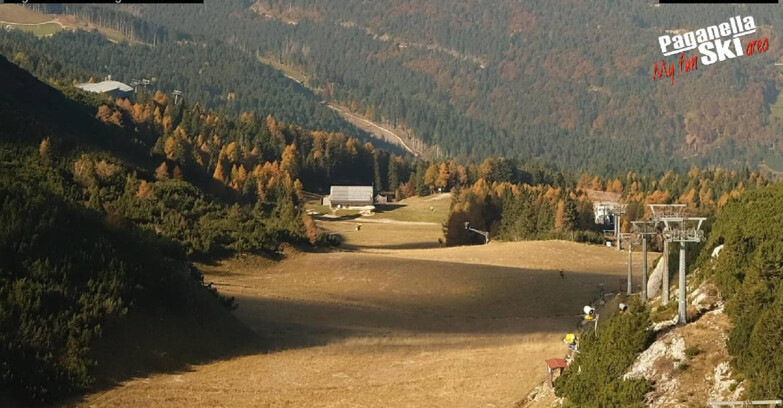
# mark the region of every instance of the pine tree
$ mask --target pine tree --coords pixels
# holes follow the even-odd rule
[[[376,191],[384,191],[385,189],[381,172],[381,161],[380,152],[376,151],[373,154],[373,160],[374,182],[374,186]]]
[[[388,172],[388,186],[390,190],[395,190],[400,186],[399,164],[394,156],[390,156],[388,160],[389,161]]]

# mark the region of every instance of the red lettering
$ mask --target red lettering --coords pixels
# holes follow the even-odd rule
[[[661,80],[665,77],[670,79],[670,82],[673,86],[675,77],[675,66],[679,64],[680,75],[687,72],[694,71],[698,69],[699,56],[687,57],[683,52],[680,56],[678,61],[674,61],[670,64],[667,65],[666,61],[662,59],[662,60],[654,62],[653,69],[653,81]]]
[[[745,54],[749,56],[753,54],[755,50],[756,40],[752,40],[754,41],[750,41],[746,47]]]
[[[660,70],[659,67],[658,62],[654,62],[654,72],[653,79],[654,81],[660,79],[664,76],[671,78],[671,84],[675,83],[674,82],[674,72],[675,64],[670,64],[667,68],[665,61],[661,60]]]
[[[661,62],[662,67],[660,71],[657,60],[654,64],[654,72],[653,79],[654,81],[662,78],[665,68],[665,63],[662,59]]]
[[[745,50],[745,54],[749,56],[755,53],[759,53],[768,51],[769,47],[769,40],[767,36],[762,40],[754,40],[749,42]]]

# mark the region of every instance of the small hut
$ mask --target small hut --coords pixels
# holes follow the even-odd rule
[[[548,371],[547,378],[549,383],[551,387],[554,387],[553,383],[554,379],[554,372],[558,370],[558,376],[562,374],[563,370],[567,367],[567,363],[564,359],[558,358],[552,358],[546,360],[547,368],[547,373]]]

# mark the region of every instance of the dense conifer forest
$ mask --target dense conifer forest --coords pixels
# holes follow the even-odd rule
[[[750,382],[746,392],[750,398],[761,399],[771,395],[783,395],[783,365],[778,351],[783,339],[783,286],[781,280],[783,269],[783,218],[780,211],[783,200],[783,185],[777,185],[747,193],[727,204],[718,216],[698,264],[708,278],[716,282],[727,298],[726,311],[734,323],[727,342],[728,349],[734,358],[732,365]],[[713,258],[711,249],[723,244],[723,248],[717,260]]]
[[[410,131],[427,143],[437,145],[449,156],[478,159],[493,155],[511,156],[525,160],[539,157],[564,169],[583,169],[608,176],[632,168],[642,171],[720,164],[736,168],[754,167],[762,161],[780,165],[779,67],[774,65],[779,57],[780,15],[757,8],[723,5],[651,7],[648,3],[632,1],[570,2],[501,2],[490,4],[455,0],[444,2],[355,1],[319,2],[299,0],[209,1],[199,6],[130,6],[106,8],[91,6],[58,6],[60,11],[99,18],[112,27],[136,27],[128,33],[145,41],[185,36],[196,41],[224,41],[233,46],[233,54],[262,55],[306,72],[311,87],[327,100],[335,101],[376,120]],[[656,38],[668,30],[695,29],[717,24],[737,15],[754,15],[760,36],[771,38],[770,52],[700,69],[672,85],[652,81],[652,64],[662,58]],[[160,36],[156,27],[165,27],[172,35]]]

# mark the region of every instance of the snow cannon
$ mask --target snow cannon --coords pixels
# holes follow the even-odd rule
[[[584,314],[584,319],[588,321],[593,321],[596,317],[596,312],[594,308],[590,306],[586,306],[583,308]]]

